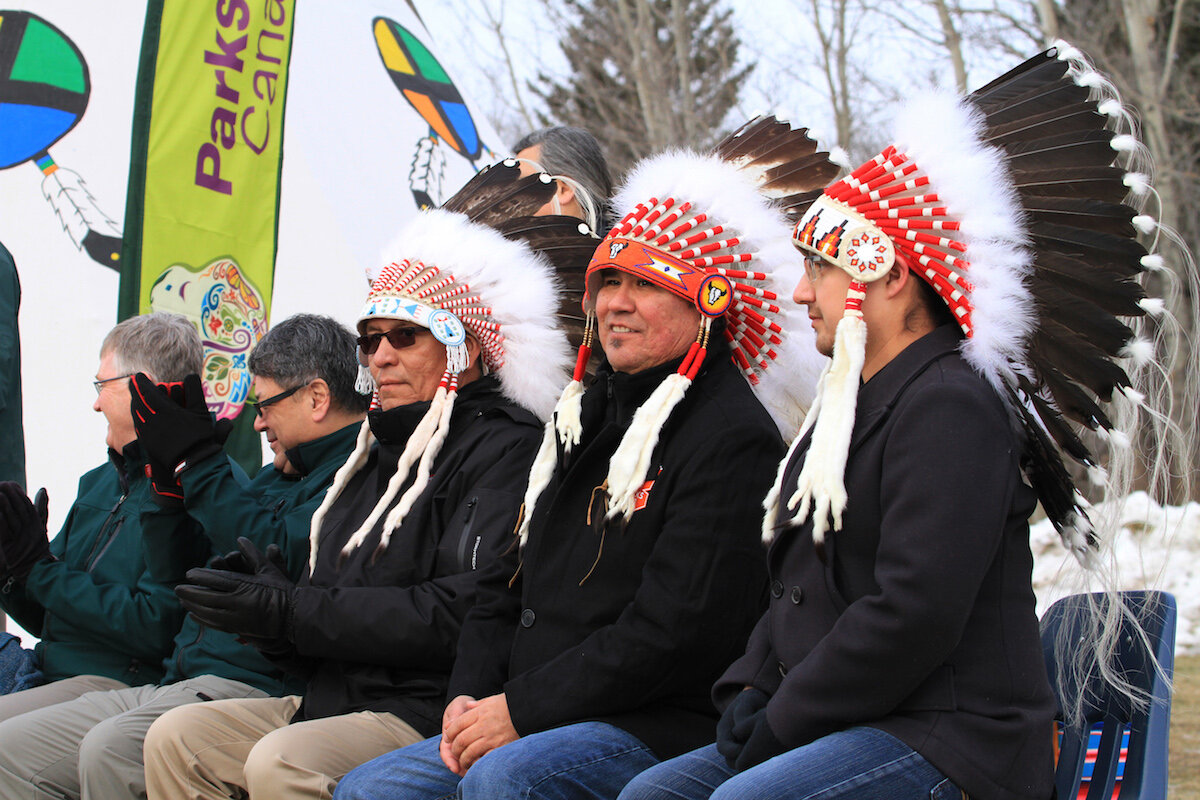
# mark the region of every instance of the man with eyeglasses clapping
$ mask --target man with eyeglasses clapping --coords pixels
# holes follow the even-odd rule
[[[174,602],[170,589],[190,567],[202,566],[211,556],[237,550],[239,537],[247,537],[250,568],[267,565],[295,579],[306,564],[309,523],[336,471],[353,448],[368,401],[354,389],[357,364],[355,339],[345,327],[331,318],[307,314],[294,316],[273,327],[252,351],[249,362],[257,398],[255,429],[264,433],[275,456],[272,467],[262,469],[251,482],[221,449],[219,427],[208,412],[199,376],[195,372],[174,383],[155,383],[153,365],[124,361],[100,372],[98,405],[120,423],[138,438],[153,487],[154,501],[141,506],[140,531],[149,577],[161,581],[163,594]],[[117,683],[85,697],[44,708],[0,728],[4,752],[0,770],[0,796],[16,798],[46,792],[57,797],[98,797],[145,796],[141,753],[144,734],[156,717],[176,706],[216,699],[279,696],[302,687],[249,643],[189,616],[179,628],[179,613],[173,619],[174,647],[150,685],[125,687]],[[225,568],[237,568],[237,559],[216,559]],[[136,641],[146,632],[130,629],[125,637]]]
[[[147,456],[137,439],[130,411],[129,376],[138,370],[163,381],[175,381],[202,368],[202,347],[194,326],[180,315],[157,313],[127,319],[108,332],[101,346],[92,408],[105,417],[108,461],[80,477],[79,490],[60,532],[51,543],[47,535],[47,500],[43,490],[32,501],[17,482],[0,482],[0,607],[39,640],[32,660],[43,679],[22,681],[28,688],[0,697],[0,721],[75,698],[88,692],[156,683],[163,676],[162,661],[168,655],[184,614],[170,587],[184,576],[182,571],[164,580],[149,570],[141,531],[142,512],[157,508],[146,473]],[[159,522],[167,533],[186,535],[187,517],[177,510],[161,515]]]

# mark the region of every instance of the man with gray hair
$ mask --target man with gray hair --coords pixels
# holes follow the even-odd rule
[[[307,562],[310,520],[339,468],[353,448],[369,399],[354,390],[358,366],[355,339],[345,327],[329,317],[301,314],[275,325],[250,354],[249,366],[257,399],[255,429],[264,433],[275,456],[272,467],[262,469],[248,486],[239,468],[221,452],[215,425],[206,411],[198,375],[187,376],[182,406],[144,374],[132,379],[133,424],[152,462],[167,471],[156,480],[161,503],[143,515],[143,536],[153,572],[176,576],[218,554],[239,550],[239,536],[255,544],[246,553],[217,559],[218,566],[241,560],[248,571],[270,563],[297,579]],[[0,724],[0,797],[115,798],[145,797],[142,746],[146,730],[162,713],[181,705],[219,699],[273,697],[300,691],[259,649],[272,653],[271,642],[247,642],[188,617],[180,630],[160,684],[101,692],[34,713],[10,724]],[[196,532],[182,534],[168,522],[179,507],[196,523]]]
[[[92,407],[108,421],[106,441],[110,461],[81,476],[78,494],[55,541],[47,542],[45,493],[40,491],[35,505],[16,482],[0,482],[0,606],[24,628],[40,638],[34,656],[47,684],[0,697],[0,720],[77,697],[88,692],[157,682],[164,675],[161,664],[184,617],[171,588],[184,575],[155,576],[148,567],[142,539],[142,512],[157,508],[145,470],[148,459],[138,443],[130,410],[129,375],[141,371],[161,381],[176,381],[202,367],[202,347],[194,326],[180,315],[156,313],[121,321],[104,339],[94,385],[97,395]],[[184,536],[189,523],[181,512],[163,514],[162,527]]]

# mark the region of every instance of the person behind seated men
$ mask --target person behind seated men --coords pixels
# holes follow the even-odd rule
[[[517,549],[489,575],[463,629],[440,736],[391,753],[352,771],[337,787],[336,798],[611,798],[642,769],[714,738],[716,713],[708,696],[710,684],[738,653],[762,609],[766,585],[759,540],[760,502],[784,446],[776,423],[760,399],[779,400],[781,416],[791,420],[804,409],[795,398],[772,391],[789,371],[816,378],[818,357],[793,338],[778,334],[792,306],[775,293],[776,274],[794,260],[785,220],[752,177],[729,161],[744,155],[731,137],[728,158],[676,152],[642,162],[619,193],[616,204],[627,214],[596,250],[586,274],[588,325],[598,336],[606,358],[586,392],[580,384],[590,348],[581,348],[573,382],[564,393],[530,477]],[[761,125],[793,146],[811,144],[802,133],[770,120]]]
[[[608,228],[609,203],[613,187],[607,164],[599,144],[591,133],[583,129],[569,126],[550,126],[531,132],[518,141],[513,150],[521,165],[521,175],[543,172],[551,174],[556,179],[556,190],[551,200],[538,210],[536,214],[562,214],[576,217],[585,221],[593,232],[602,232]]]
[[[237,549],[238,537],[246,537],[257,549],[276,552],[283,573],[298,577],[307,561],[309,524],[336,472],[353,449],[368,400],[355,390],[357,368],[356,341],[349,331],[331,317],[296,315],[272,327],[251,352],[248,364],[257,398],[255,428],[264,433],[275,457],[272,467],[262,469],[248,486],[241,469],[222,453],[197,374],[186,378],[187,406],[180,406],[142,372],[133,376],[132,403],[139,441],[155,463],[171,465],[187,462],[176,485],[157,487],[170,495],[142,513],[142,534],[151,572],[182,576],[189,567],[202,565],[210,556]],[[165,676],[158,684],[112,690],[52,706],[0,726],[0,797],[131,798],[146,797],[141,748],[146,730],[158,716],[179,705],[223,698],[280,696],[300,687],[252,646],[189,615],[175,638],[175,649],[164,662]],[[189,537],[168,523],[182,506],[198,527]]]
[[[147,566],[141,531],[143,512],[157,507],[145,471],[147,460],[136,434],[130,411],[129,375],[141,371],[160,381],[177,381],[202,367],[202,347],[195,328],[181,315],[154,313],[122,321],[107,334],[101,346],[93,409],[105,416],[109,461],[81,476],[77,496],[57,537],[47,542],[45,500],[35,506],[16,482],[0,483],[0,546],[5,556],[0,575],[0,607],[40,641],[34,650],[47,684],[0,697],[0,720],[93,691],[156,683],[163,676],[162,664],[184,616],[170,586],[182,573],[166,582],[152,575]],[[162,522],[184,536],[191,523],[178,511]]]
[[[303,695],[197,704],[172,710],[151,727],[144,748],[149,797],[328,798],[337,780],[356,764],[436,732],[462,618],[474,602],[477,574],[504,546],[517,514],[528,468],[537,448],[541,424],[531,409],[545,417],[568,375],[566,338],[554,326],[558,301],[552,265],[519,239],[508,240],[491,225],[516,223],[547,200],[553,184],[539,177],[521,179],[515,162],[488,167],[476,180],[505,186],[518,218],[470,206],[475,182],[446,204],[464,211],[425,211],[402,232],[391,249],[395,260],[377,275],[358,321],[364,391],[374,394],[373,406],[353,453],[314,518],[309,570],[296,586],[265,568],[256,576],[196,569],[179,592],[189,610],[200,619],[258,641],[266,640],[287,668],[306,680]],[[596,241],[565,221],[551,225],[569,235],[581,255]]]
[[[1158,309],[1133,278],[1155,262],[1135,240],[1134,208],[1116,202],[1131,186],[1123,148],[1105,126],[1130,117],[1078,52],[1066,47],[1038,55],[965,99],[939,93],[915,99],[899,118],[897,142],[825,191],[796,227],[795,240],[808,262],[794,297],[807,306],[819,349],[833,356],[811,419],[782,466],[764,519],[773,597],[745,652],[713,687],[714,698],[724,709],[716,743],[646,771],[627,786],[620,800],[859,798],[1045,800],[1053,795],[1053,700],[1034,605],[1028,519],[1039,499],[1069,547],[1089,563],[1109,537],[1096,536],[1050,432],[1068,442],[1064,414],[1085,425],[1076,406],[1049,401],[1094,392],[1092,424],[1116,441],[1119,404],[1154,403],[1131,388],[1140,380],[1135,360],[1117,361],[1137,348],[1154,372],[1157,348],[1125,324]],[[1071,635],[1072,652],[1089,651],[1091,637]],[[1052,158],[1028,158],[1046,147]],[[1106,297],[1104,310],[1088,297]],[[1087,446],[1074,451],[1091,462]]]

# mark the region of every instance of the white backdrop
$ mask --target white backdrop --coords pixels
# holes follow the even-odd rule
[[[350,326],[366,293],[365,271],[382,266],[381,255],[401,223],[416,212],[408,177],[419,139],[428,138],[429,126],[404,99],[381,64],[370,22],[377,15],[395,19],[437,51],[404,0],[300,0],[295,25],[286,112],[279,238],[271,319],[280,320],[300,311],[330,314]],[[20,319],[28,487],[46,487],[50,495],[50,534],[58,531],[74,496],[79,475],[105,460],[105,421],[91,406],[100,342],[116,321],[118,275],[77,250],[41,193],[42,172],[31,162],[0,171],[0,239],[15,257],[23,291]],[[74,41],[89,65],[92,88],[88,108],[78,125],[49,150],[56,163],[81,175],[101,209],[123,227],[135,85],[145,7],[134,0],[9,0],[15,8],[41,15]],[[473,174],[473,165],[443,144],[438,158],[445,163],[441,201]],[[501,153],[496,134],[472,105],[480,140]],[[454,79],[455,65],[442,61],[442,66]],[[475,166],[491,161],[486,151]]]

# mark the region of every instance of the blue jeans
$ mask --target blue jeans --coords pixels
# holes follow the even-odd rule
[[[740,773],[735,773],[713,744],[657,765],[631,780],[618,800],[823,800],[850,798],[857,800],[962,800],[966,795],[915,751],[891,735],[872,728],[861,727],[839,732],[782,754]]]
[[[617,727],[605,723],[589,722],[574,724],[526,736],[489,752],[470,767],[462,779],[446,767],[439,756],[440,735],[381,756],[349,772],[339,783],[334,794],[334,800],[481,800],[485,798],[500,800],[582,800],[586,798],[613,800],[629,780],[659,761],[641,741]]]

